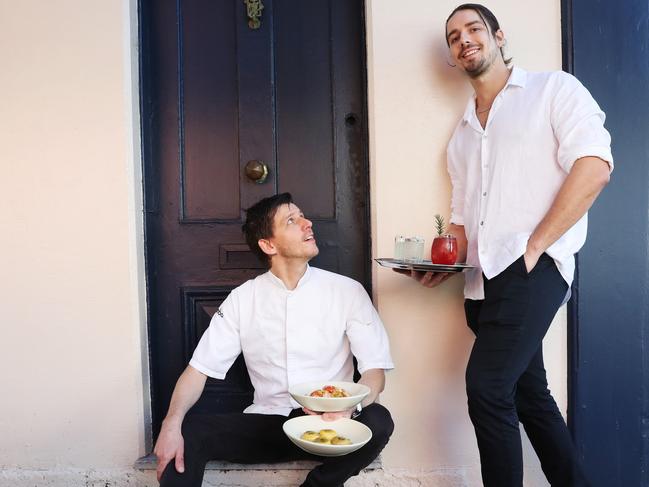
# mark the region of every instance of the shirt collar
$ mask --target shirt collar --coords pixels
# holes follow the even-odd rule
[[[527,71],[521,68],[514,66],[508,79],[505,86],[502,91],[504,92],[510,86],[515,86],[523,88],[526,86],[527,76]],[[463,117],[463,122],[468,122],[472,117],[475,111],[475,93],[470,98],[465,109]]]
[[[517,86],[523,88],[526,86],[527,78],[527,71],[514,65],[511,74],[508,80],[507,85],[512,85]]]
[[[311,267],[307,263],[305,272],[299,280],[295,289],[291,290],[287,289],[283,281],[272,273],[269,269],[266,273],[268,280],[274,285],[290,293],[296,291],[306,283],[309,279],[311,275]]]

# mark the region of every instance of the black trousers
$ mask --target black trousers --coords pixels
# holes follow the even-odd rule
[[[469,412],[476,433],[480,455],[483,482],[486,487],[521,487],[523,483],[523,466],[519,422],[523,425],[540,460],[545,476],[553,487],[572,487],[588,485],[577,460],[569,432],[557,406],[549,391],[543,361],[542,340],[567,291],[567,285],[559,273],[552,258],[544,253],[532,272],[528,274],[522,257],[500,274],[489,280],[485,279],[485,300],[465,300],[467,323],[476,336],[466,371],[466,383]]]
[[[309,454],[301,450],[288,439],[282,429],[283,423],[289,418],[304,415],[301,409],[293,410],[289,416],[239,413],[206,415],[190,415],[185,418],[182,427],[185,451],[185,472],[181,474],[176,471],[174,461],[170,462],[163,473],[160,483],[161,487],[201,487],[206,463],[210,460],[224,460],[236,463],[272,463],[305,459],[323,462],[311,471],[302,485],[312,487],[341,487],[347,479],[357,474],[375,459],[387,443],[394,427],[391,415],[385,407],[375,403],[365,407],[357,419],[372,430],[372,438],[368,443],[358,450],[344,456],[334,457],[322,457]]]

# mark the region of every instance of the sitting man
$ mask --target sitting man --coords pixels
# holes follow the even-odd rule
[[[387,443],[393,429],[393,422],[387,409],[375,402],[385,383],[385,369],[393,368],[387,335],[380,319],[363,287],[357,282],[346,277],[309,266],[309,260],[319,254],[311,224],[292,201],[290,193],[283,193],[260,201],[249,209],[243,230],[250,249],[268,262],[270,270],[234,289],[216,313],[198,345],[188,366],[177,381],[154,451],[158,459],[157,475],[162,486],[201,486],[207,460],[216,459],[240,463],[269,463],[303,459],[316,459],[323,462],[309,473],[302,486],[340,486],[374,460]],[[315,412],[300,409],[287,392],[290,385],[310,381],[352,381],[354,369],[352,353],[357,358],[360,381],[372,390],[362,403],[362,412],[356,419],[372,429],[372,439],[357,451],[341,457],[317,457],[309,455],[293,445],[281,429],[286,419]],[[253,403],[242,413],[199,415],[185,415],[202,393],[207,376],[222,380],[240,352],[244,354],[246,365],[255,390]],[[322,414],[325,420],[352,417],[352,410]]]

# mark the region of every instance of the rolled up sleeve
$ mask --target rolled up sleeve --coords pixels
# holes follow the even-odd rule
[[[553,100],[551,111],[551,118],[553,130],[558,143],[558,162],[566,173],[570,172],[575,161],[588,156],[597,157],[607,162],[612,172],[614,164],[610,146],[611,142],[610,133],[604,128],[605,115],[587,89],[574,77],[566,73],[558,72],[556,81],[557,93]]]

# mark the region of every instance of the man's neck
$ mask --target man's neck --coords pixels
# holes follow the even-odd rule
[[[477,106],[481,108],[485,109],[491,106],[495,98],[506,85],[511,73],[503,61],[496,63],[485,73],[481,76],[470,81],[475,91],[476,95]]]
[[[288,290],[293,290],[296,288],[299,281],[306,272],[308,261],[300,260],[284,259],[286,260],[278,261],[273,260],[271,264],[270,272],[282,281]]]

